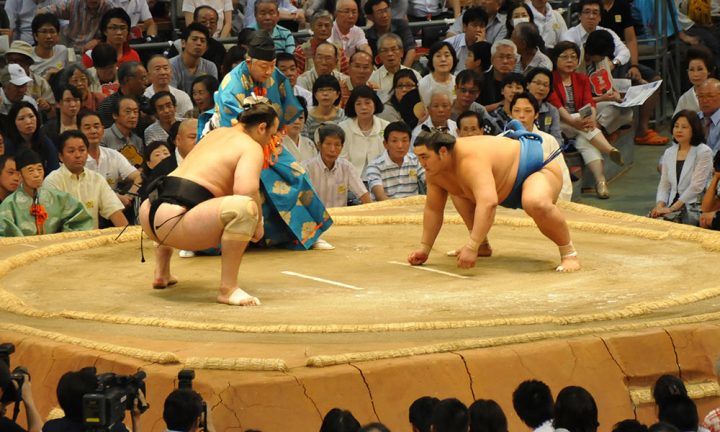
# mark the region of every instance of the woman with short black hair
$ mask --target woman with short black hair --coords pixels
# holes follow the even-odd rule
[[[662,158],[661,178],[658,187],[656,197],[656,206],[650,211],[650,216],[654,218],[668,218],[686,224],[699,225],[701,195],[713,172],[713,156],[712,149],[704,143],[704,134],[702,125],[695,112],[687,110],[682,110],[673,117],[672,124],[673,145],[666,150]]]

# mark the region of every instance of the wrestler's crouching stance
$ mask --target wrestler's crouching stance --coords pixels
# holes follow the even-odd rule
[[[144,232],[158,243],[153,288],[164,288],[177,282],[170,272],[170,263],[174,248],[189,250],[201,250],[222,244],[221,279],[217,301],[225,304],[247,306],[260,304],[259,300],[238,287],[237,279],[240,264],[249,241],[257,242],[263,235],[262,214],[260,210],[259,181],[265,158],[263,149],[277,132],[279,122],[277,113],[273,107],[252,97],[246,99],[248,105],[238,118],[238,123],[232,127],[216,129],[205,136],[177,169],[159,181],[156,193],[143,203],[140,209],[140,220]]]
[[[558,246],[560,254],[560,265],[556,266],[556,271],[569,272],[580,269],[580,262],[572,243],[565,218],[555,204],[562,186],[562,172],[554,155],[545,160],[541,143],[537,141],[535,136],[524,134],[519,141],[503,137],[479,136],[457,139],[447,134],[422,132],[414,144],[415,153],[426,171],[427,195],[424,212],[421,248],[410,253],[407,261],[413,265],[420,265],[426,261],[443,223],[444,211],[448,195],[470,231],[470,236],[466,244],[457,251],[457,265],[461,268],[474,267],[478,256],[487,256],[492,252],[486,238],[492,225],[498,204],[506,207],[517,208],[522,207],[529,216],[533,218],[541,232]]]

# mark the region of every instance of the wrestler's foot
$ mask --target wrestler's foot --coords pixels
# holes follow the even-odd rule
[[[222,293],[218,295],[217,300],[220,303],[229,305],[240,306],[258,306],[261,304],[259,299],[255,297],[251,296],[243,290],[239,288],[235,288],[231,295],[227,295]]]
[[[178,283],[178,279],[172,276],[168,276],[166,277],[155,278],[153,282],[152,287],[155,289],[163,289],[176,284]]]
[[[581,269],[581,265],[578,257],[576,256],[568,256],[561,258],[561,263],[556,269],[557,272],[565,272],[567,273],[576,271]]]
[[[563,246],[559,246],[559,250],[561,258],[561,263],[556,269],[557,272],[573,272],[579,270],[581,267],[578,256],[578,254],[574,248],[574,247],[571,241],[569,244]]]
[[[477,257],[491,257],[493,252],[492,248],[489,243],[490,242],[484,241],[479,246],[478,253]],[[464,246],[455,250],[449,251],[445,254],[448,256],[453,257],[459,256],[460,252]]]

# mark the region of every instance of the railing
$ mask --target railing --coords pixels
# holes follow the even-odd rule
[[[430,21],[410,22],[409,27],[414,29],[428,27],[444,26],[449,27],[455,22],[455,19],[443,19]],[[170,47],[175,41],[165,41],[163,42],[132,44],[130,46],[137,51],[162,49]],[[303,30],[291,33],[296,40],[304,40],[310,38],[311,34],[308,30]],[[238,39],[232,37],[222,38],[217,40],[224,44],[235,44]],[[368,26],[362,29],[366,29],[370,27]]]

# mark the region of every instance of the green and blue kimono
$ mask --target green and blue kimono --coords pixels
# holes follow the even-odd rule
[[[332,220],[315,192],[305,171],[289,152],[282,151],[274,164],[261,171],[261,193],[265,235],[261,243],[267,246],[280,246],[292,249],[309,249],[332,224]],[[250,74],[246,62],[242,62],[226,75],[214,96],[215,104],[214,115],[219,126],[226,127],[234,125],[238,116],[242,112],[241,101],[254,92],[263,93],[270,101],[280,114],[280,126],[294,122],[301,113],[302,107],[295,96],[290,82],[276,67],[270,78],[263,83],[255,83]],[[203,131],[210,117],[209,112],[200,118],[199,131]],[[256,92],[256,88],[262,88],[261,92]]]
[[[93,219],[82,204],[70,194],[49,188],[41,187],[38,191],[38,203],[44,207],[47,214],[47,219],[43,225],[45,235],[60,232],[91,230],[95,228]],[[35,216],[30,214],[33,198],[21,187],[0,203],[0,237],[9,237],[38,235]]]

